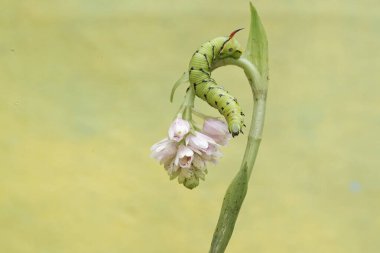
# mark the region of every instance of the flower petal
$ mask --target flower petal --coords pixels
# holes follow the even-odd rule
[[[186,142],[194,151],[198,153],[197,151],[194,150],[204,151],[208,148],[209,144],[217,145],[217,144],[213,139],[208,136],[196,131],[194,132],[196,133],[188,135],[187,139],[186,137]]]
[[[167,139],[162,140],[151,147],[152,153],[151,152],[151,157],[159,161],[161,164],[166,162],[174,158],[177,151],[177,146],[176,142],[173,141],[166,138]]]

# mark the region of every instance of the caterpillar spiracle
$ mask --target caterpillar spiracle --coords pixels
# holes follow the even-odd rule
[[[238,135],[241,132],[244,125],[243,117],[244,115],[235,97],[231,96],[228,92],[218,85],[212,77],[211,79],[211,72],[214,64],[219,60],[229,58],[238,59],[242,54],[241,46],[234,36],[240,29],[234,31],[227,37],[217,37],[201,45],[201,47],[194,52],[189,64],[189,80],[194,89],[197,96],[219,111],[225,118],[227,122],[229,131],[233,137]]]

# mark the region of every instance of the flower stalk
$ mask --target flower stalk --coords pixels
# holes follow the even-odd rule
[[[229,65],[234,65],[243,69],[249,81],[251,88],[254,102],[253,107],[253,112],[249,134],[244,156],[241,165],[240,169],[232,182],[226,192],[222,206],[217,226],[214,233],[210,250],[209,253],[223,253],[231,237],[239,212],[247,191],[249,181],[257,155],[261,140],[264,124],[266,100],[267,89],[266,86],[266,82],[263,82],[261,76],[253,64],[252,64],[244,58],[241,58],[237,60],[230,59],[219,62],[218,67]]]
[[[194,105],[195,93],[194,89],[192,85],[190,85],[185,97],[185,99],[182,106],[183,106],[183,118],[186,120],[191,122],[192,120],[192,114]]]
[[[214,69],[226,65],[234,65],[243,69],[250,85],[253,97],[253,112],[249,134],[245,152],[239,171],[227,189],[223,202],[217,225],[215,229],[209,253],[220,253],[224,252],[232,235],[239,212],[247,192],[248,183],[251,175],[261,141],[264,124],[267,91],[268,69],[268,51],[266,34],[256,10],[250,3],[251,16],[250,33],[248,40],[246,51],[242,57],[238,59],[227,59],[219,61],[215,64]]]

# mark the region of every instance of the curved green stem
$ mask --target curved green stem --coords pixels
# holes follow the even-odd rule
[[[209,253],[220,253],[224,252],[232,234],[239,212],[247,191],[248,183],[258,151],[262,136],[264,121],[267,90],[267,82],[261,76],[254,64],[242,56],[240,59],[226,59],[218,61],[213,67],[213,69],[227,65],[235,65],[243,69],[251,87],[254,102],[253,107],[253,112],[249,134],[245,152],[239,171],[228,188],[224,198],[217,226],[214,233],[210,250]]]

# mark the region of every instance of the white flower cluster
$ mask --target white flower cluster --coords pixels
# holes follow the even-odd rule
[[[226,145],[231,138],[227,125],[224,121],[212,118],[205,119],[202,131],[195,131],[189,122],[178,117],[171,125],[168,132],[168,137],[155,144],[151,148],[152,154],[151,156],[163,164],[171,179],[178,177],[178,182],[191,189],[199,185],[199,179],[204,180],[207,173],[206,162],[216,163],[222,154],[219,150],[220,145]]]

